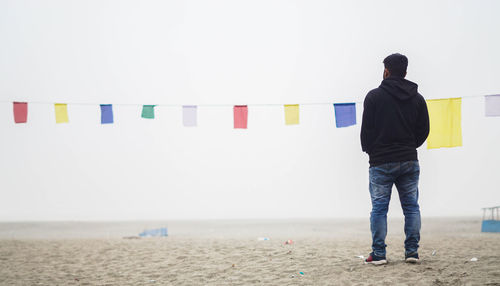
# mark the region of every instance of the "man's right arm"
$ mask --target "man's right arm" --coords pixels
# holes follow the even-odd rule
[[[417,124],[415,138],[416,136],[416,142],[417,148],[421,146],[424,143],[428,136],[430,128],[428,111],[425,99],[422,96],[418,112]]]

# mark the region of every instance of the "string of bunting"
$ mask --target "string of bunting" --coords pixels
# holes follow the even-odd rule
[[[453,147],[462,146],[461,113],[461,107],[462,97],[458,98],[453,98],[431,99],[426,100],[429,112],[430,120],[430,133],[427,143],[428,148]],[[341,128],[352,126],[357,124],[356,119],[356,105],[362,102],[332,103],[319,102],[317,103],[285,104],[252,104],[249,106],[284,106],[285,125],[298,125],[299,121],[300,105],[333,105],[335,117],[336,127]],[[205,104],[193,105],[157,104],[155,105],[142,105],[142,108],[141,117],[145,119],[155,119],[155,107],[160,106],[181,106],[183,111],[183,125],[186,127],[197,127],[197,111],[200,106],[206,107],[233,106],[234,129],[247,129],[249,105]],[[54,104],[55,118],[56,123],[69,123],[68,109],[67,108],[68,104],[73,105],[98,105],[94,103],[54,103],[34,101],[30,104]],[[485,95],[485,116],[489,117],[500,116],[500,95]],[[13,101],[13,108],[14,122],[18,124],[28,122],[28,102],[23,102]],[[142,104],[99,104],[101,113],[101,124],[114,124],[113,105],[140,105]],[[480,97],[476,95],[467,97]]]

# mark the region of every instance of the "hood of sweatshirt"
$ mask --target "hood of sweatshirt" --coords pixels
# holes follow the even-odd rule
[[[380,88],[381,88],[391,95],[400,100],[407,100],[413,97],[418,94],[418,85],[410,81],[400,77],[388,77],[381,82]]]

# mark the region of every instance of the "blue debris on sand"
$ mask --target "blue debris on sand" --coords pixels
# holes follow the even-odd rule
[[[167,230],[168,229],[164,227],[164,228],[153,229],[149,229],[145,230],[138,235],[141,237],[164,237],[168,236]]]

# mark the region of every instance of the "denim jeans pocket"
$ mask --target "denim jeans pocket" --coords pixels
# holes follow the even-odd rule
[[[416,161],[408,161],[408,170],[411,172],[419,172],[420,170],[419,162],[415,160]]]
[[[388,185],[392,185],[392,177],[390,169],[391,166],[388,164],[382,164],[384,165],[375,166],[370,168],[369,171],[369,181],[373,188],[379,189],[380,188],[387,188]]]

